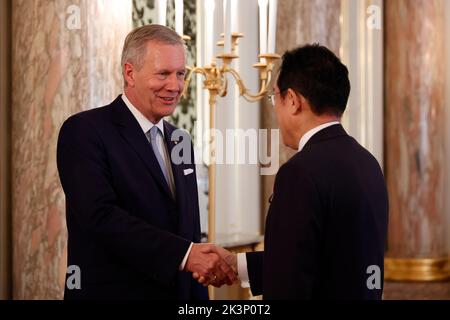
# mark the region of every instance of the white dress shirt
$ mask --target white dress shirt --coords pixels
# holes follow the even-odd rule
[[[156,124],[154,124],[149,120],[135,107],[133,105],[126,96],[125,94],[122,94],[122,99],[125,103],[138,122],[145,135],[152,127],[157,126],[161,134],[156,135],[156,141],[158,145],[158,149],[161,150],[161,156],[168,172],[169,180],[169,188],[172,193],[172,196],[175,196],[175,186],[172,168],[170,161],[170,157],[165,143],[164,142],[164,129],[163,118]],[[149,139],[147,136],[146,134],[147,139]]]
[[[246,254],[244,253],[237,253],[237,261],[238,275],[240,279],[242,288],[246,288],[250,287],[248,272]],[[328,127],[334,125],[341,123],[338,121],[334,121],[325,123],[314,128],[306,132],[300,139],[298,148],[298,152],[302,152],[301,151],[314,134]]]
[[[162,151],[161,156],[166,166],[168,172],[169,180],[169,187],[173,197],[175,198],[175,186],[172,168],[168,151],[164,142],[164,129],[163,118],[156,124],[154,124],[143,115],[128,99],[125,94],[122,94],[122,99],[130,111],[136,119],[145,134],[154,126],[156,126],[159,128],[161,135],[158,134],[156,137],[156,141],[158,145],[158,149]],[[190,252],[193,244],[191,244],[186,253],[178,270],[183,270]],[[149,139],[147,136],[146,134],[147,139]]]

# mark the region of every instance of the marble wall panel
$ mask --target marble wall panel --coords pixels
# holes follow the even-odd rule
[[[445,108],[445,73],[442,69],[446,59],[444,38],[445,34],[444,0],[391,0],[385,2],[385,156],[386,173],[390,202],[390,216],[388,246],[388,255],[397,258],[436,258],[448,255],[446,232],[447,228],[444,209],[445,199],[444,188],[445,156],[444,144],[445,140],[444,122]]]
[[[13,296],[17,299],[57,299],[62,297],[66,267],[66,247],[65,202],[56,167],[56,143],[60,126],[67,117],[77,112],[106,104],[114,99],[122,90],[122,79],[120,71],[120,54],[124,38],[131,28],[131,1],[113,0],[18,0],[12,2],[12,22],[13,26],[12,63],[13,82],[12,103],[12,152],[13,270]]]

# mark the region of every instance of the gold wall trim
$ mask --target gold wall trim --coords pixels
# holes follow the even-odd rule
[[[402,281],[441,281],[450,279],[450,258],[424,259],[412,259],[390,258],[385,258],[385,280]]]
[[[11,77],[11,4],[10,0],[0,1],[0,299],[8,299],[12,297],[11,286],[11,194],[11,171],[10,167],[11,145],[11,93],[11,85],[10,81]]]

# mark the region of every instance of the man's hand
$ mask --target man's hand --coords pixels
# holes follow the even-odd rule
[[[226,283],[226,284],[230,285],[237,280],[235,269],[229,265],[229,263],[223,258],[221,256],[215,245],[211,244],[193,244],[192,248],[185,265],[185,271],[193,272],[193,277],[205,286],[211,284],[214,286],[219,287]],[[226,249],[218,248],[224,250]]]
[[[237,255],[221,247],[211,244],[202,248],[203,253],[214,253],[219,255],[233,271],[235,275],[237,275]],[[205,286],[212,284],[213,286],[220,287],[215,281],[210,278],[203,276],[196,272],[193,273],[193,278],[197,280],[197,281]],[[226,284],[230,285],[233,283],[228,283]],[[233,281],[237,280],[236,277]]]

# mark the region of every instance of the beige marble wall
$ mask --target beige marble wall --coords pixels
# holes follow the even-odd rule
[[[446,95],[445,97],[446,107],[444,108],[446,113],[445,120],[446,125],[443,126],[446,128],[445,139],[446,137],[445,147],[446,153],[445,155],[446,163],[448,163],[450,156],[450,124],[450,103],[450,59],[446,59],[445,70],[446,87],[445,91]],[[450,57],[450,1],[445,1],[445,26],[446,30],[445,35],[446,57]],[[446,226],[448,226],[447,233],[447,248],[450,256],[450,197],[446,196],[445,211],[447,218]],[[445,183],[445,187],[444,191],[446,195],[450,194],[450,166],[447,165],[446,168]]]
[[[281,54],[288,50],[303,44],[317,42],[328,47],[337,54],[339,54],[340,42],[340,24],[339,20],[341,9],[341,0],[278,0],[277,35],[276,52]],[[262,179],[263,204],[262,208],[264,217],[268,209],[268,199],[272,193],[275,176],[263,176]],[[262,128],[278,128],[275,115],[271,106],[265,102],[262,105]],[[281,142],[281,134],[280,137],[280,165],[287,161],[295,152],[283,146]]]
[[[56,168],[56,142],[59,129],[63,121],[71,114],[107,103],[113,99],[121,92],[122,82],[120,71],[120,52],[124,37],[131,28],[131,1],[111,0],[13,0],[13,65],[12,142],[12,174],[13,178],[12,193],[13,219],[13,296],[17,299],[50,299],[61,298],[66,268],[66,235],[64,199]]]
[[[0,1],[0,98],[0,300],[10,298],[11,294],[11,262],[10,245],[11,237],[10,222],[11,218],[10,193],[11,178],[10,169],[10,124],[11,74],[10,62],[11,52],[11,10],[9,1]]]
[[[447,228],[444,209],[445,197],[449,197],[444,192],[444,178],[445,168],[449,165],[444,162],[444,126],[445,80],[444,66],[446,61],[444,42],[445,29],[444,24],[444,0],[385,0],[385,145],[386,158],[385,166],[390,202],[390,214],[388,248],[388,256],[399,258],[435,258],[448,255],[446,232]]]

